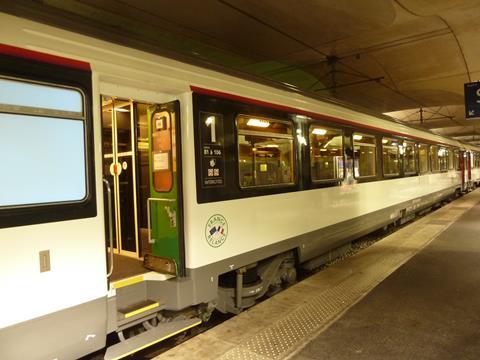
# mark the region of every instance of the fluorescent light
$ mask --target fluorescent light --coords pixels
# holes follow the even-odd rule
[[[205,122],[206,126],[209,126],[214,122],[215,118],[214,116],[211,116],[207,117],[207,118]]]
[[[315,128],[312,130],[312,134],[319,135],[324,135],[328,132],[327,131],[326,129],[319,128]]]
[[[269,144],[264,147],[269,148],[277,148],[280,146],[276,144]]]
[[[270,124],[269,121],[265,120],[258,119],[254,118],[250,118],[247,123],[247,126],[258,127],[265,128],[269,127]]]
[[[362,135],[354,134],[353,136],[353,140],[362,140],[363,136]]]
[[[382,139],[382,144],[386,144],[390,141],[388,139]]]
[[[130,112],[130,110],[128,109],[123,108],[119,108],[115,107],[114,110],[118,112]]]

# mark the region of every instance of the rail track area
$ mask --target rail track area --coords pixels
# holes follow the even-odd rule
[[[408,359],[412,358],[433,359],[448,358],[477,359],[480,355],[480,303],[478,299],[480,295],[480,190],[476,190],[402,228],[354,255],[334,264],[255,306],[159,355],[154,359],[298,359],[302,360],[321,359]]]

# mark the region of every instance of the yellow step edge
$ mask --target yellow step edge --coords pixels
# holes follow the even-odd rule
[[[118,360],[133,354],[137,352],[153,345],[166,339],[196,326],[200,325],[202,322],[200,319],[199,321],[175,332],[167,335],[161,338],[141,346],[122,355],[113,359],[114,360]]]
[[[128,318],[136,315],[149,310],[155,308],[159,306],[159,303],[157,302],[150,304],[135,310],[128,313],[124,314],[125,318]]]
[[[138,283],[144,281],[144,275],[141,275],[137,276],[111,283],[111,288],[117,289]]]

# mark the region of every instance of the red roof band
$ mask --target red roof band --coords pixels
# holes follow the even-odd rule
[[[28,59],[51,64],[62,66],[79,70],[91,72],[90,64],[86,62],[71,59],[59,56],[38,52],[4,44],[0,44],[0,54],[17,57]]]
[[[434,141],[413,135],[411,135],[383,128],[359,123],[349,120],[303,110],[288,106],[268,102],[241,96],[214,90],[199,87],[191,85],[190,87],[192,91],[198,93],[236,101],[265,107],[272,109],[303,115],[316,119],[330,121],[366,129],[373,130],[415,140],[431,143],[435,143],[447,146],[453,146],[443,142]]]

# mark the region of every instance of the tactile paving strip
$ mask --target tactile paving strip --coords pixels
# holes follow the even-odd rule
[[[302,306],[277,322],[260,332],[243,343],[224,354],[220,359],[224,360],[271,359],[277,359],[283,356],[295,345],[319,329],[326,324],[328,320],[340,313],[385,278],[385,273],[382,272],[373,278],[371,276],[367,281],[362,281],[362,277],[358,276],[355,280],[350,278],[351,281],[345,281],[332,288],[325,291],[309,300]],[[259,354],[260,357],[251,357]]]
[[[353,305],[394,271],[407,259],[403,259],[399,264],[383,271],[378,271],[367,274],[363,273],[353,274],[350,278],[310,299],[304,304],[286,316],[230,350],[220,357],[221,360],[278,359],[284,358],[294,351],[296,346],[329,324],[331,320]],[[430,219],[425,221],[422,230],[432,234],[431,241],[442,230],[450,224],[453,220]],[[448,210],[455,212],[462,209],[462,213],[470,208],[473,204],[465,201],[464,206],[451,206]]]

